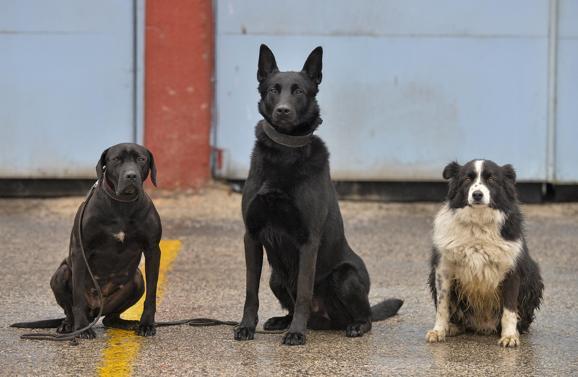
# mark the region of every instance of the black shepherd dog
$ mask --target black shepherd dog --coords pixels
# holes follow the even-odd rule
[[[512,165],[500,166],[489,160],[473,160],[462,166],[455,162],[448,164],[443,172],[443,177],[450,180],[447,200],[435,218],[433,237],[434,244],[429,282],[436,309],[435,327],[425,335],[428,342],[438,342],[467,330],[485,334],[501,332],[500,345],[504,347],[515,347],[519,345],[519,334],[527,331],[541,302],[543,285],[538,266],[528,253],[523,228],[523,219],[519,209],[515,185],[516,175]]]
[[[267,46],[261,44],[257,76],[261,98],[258,108],[264,119],[256,125],[256,138],[249,175],[244,187],[242,209],[246,230],[244,238],[246,266],[246,298],[242,322],[233,335],[238,340],[253,340],[258,318],[258,292],[262,266],[264,246],[272,271],[269,285],[288,315],[271,318],[263,325],[266,330],[288,330],[283,339],[283,345],[304,345],[306,328],[319,329],[345,329],[348,337],[361,336],[370,330],[372,322],[382,320],[396,314],[403,302],[398,299],[389,299],[371,308],[368,299],[370,280],[364,262],[349,246],[345,237],[342,220],[334,188],[330,178],[327,148],[321,139],[312,134],[321,123],[316,96],[322,77],[322,48],[318,47],[309,55],[301,72],[279,72],[273,53]]]

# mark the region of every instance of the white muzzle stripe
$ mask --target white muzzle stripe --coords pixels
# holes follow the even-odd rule
[[[476,160],[474,164],[476,173],[477,175],[476,179],[469,189],[468,196],[468,203],[471,205],[489,205],[490,201],[490,192],[488,188],[482,181],[482,175],[484,163],[484,160]],[[474,200],[474,193],[479,192],[483,195],[480,201]]]

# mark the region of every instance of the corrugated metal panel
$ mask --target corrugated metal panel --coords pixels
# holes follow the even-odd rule
[[[557,130],[556,145],[556,178],[558,182],[573,183],[578,183],[578,0],[561,0],[559,10],[559,27],[557,87],[557,107],[556,126]]]
[[[461,161],[482,157],[517,166],[521,180],[543,181],[546,177],[548,1],[413,1],[317,1],[271,2],[264,0],[238,1],[218,0],[217,5],[217,125],[214,144],[224,150],[224,166],[216,174],[228,178],[246,178],[253,141],[253,128],[259,117],[256,104],[258,100],[255,76],[259,43],[267,43],[274,51],[281,69],[299,69],[310,50],[319,44],[324,47],[324,78],[319,96],[324,122],[319,132],[330,148],[333,177],[340,180],[424,180],[439,179],[441,169],[448,160],[457,159]]]
[[[71,0],[44,1],[40,0],[2,0],[0,9],[0,177],[93,177],[97,158],[105,147],[111,144],[135,139],[134,79],[135,5],[132,1],[103,0],[98,2]]]

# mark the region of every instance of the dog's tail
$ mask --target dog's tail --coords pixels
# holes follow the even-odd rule
[[[391,298],[383,301],[371,307],[371,314],[373,322],[384,320],[397,314],[398,311],[405,301],[395,298]]]
[[[52,319],[44,320],[29,322],[25,322],[15,323],[11,325],[10,326],[10,327],[21,328],[58,328],[65,319],[66,318],[60,318],[58,319]]]

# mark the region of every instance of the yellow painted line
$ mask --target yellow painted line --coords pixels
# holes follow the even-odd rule
[[[107,329],[106,332],[108,336],[107,345],[103,352],[100,364],[98,368],[98,376],[105,377],[113,376],[117,377],[131,376],[133,363],[140,349],[143,337],[137,336],[133,331],[114,329]],[[173,262],[181,249],[181,241],[177,240],[164,240],[160,242],[161,254],[160,267],[157,290],[157,305],[160,305],[163,293],[166,276]],[[139,301],[133,306],[124,312],[121,317],[128,320],[139,320],[143,310],[145,294]]]

